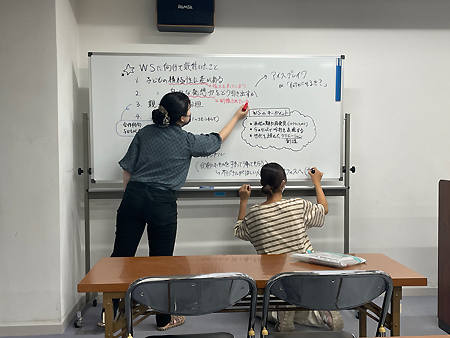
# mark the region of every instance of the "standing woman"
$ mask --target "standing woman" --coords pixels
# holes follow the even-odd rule
[[[246,116],[247,111],[241,106],[222,130],[218,133],[201,134],[195,135],[181,129],[191,121],[190,102],[188,96],[180,92],[172,92],[165,95],[161,100],[159,107],[152,112],[152,117],[154,124],[148,125],[138,131],[131,143],[125,156],[119,163],[123,170],[123,182],[125,190],[122,201],[117,212],[115,244],[111,257],[134,257],[146,225],[148,238],[149,256],[173,256],[177,227],[177,201],[176,193],[185,183],[192,157],[207,156],[219,150],[222,144],[230,134],[237,122]],[[156,317],[157,330],[164,331],[184,323],[184,317],[159,314]]]

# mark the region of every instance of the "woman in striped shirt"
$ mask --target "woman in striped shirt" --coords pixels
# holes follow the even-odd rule
[[[261,168],[261,191],[267,196],[267,200],[261,204],[252,206],[247,214],[247,205],[251,192],[251,185],[244,185],[239,189],[240,201],[240,206],[237,223],[234,228],[234,235],[242,240],[251,241],[258,254],[269,254],[302,253],[312,252],[313,248],[305,230],[312,227],[323,227],[325,216],[328,212],[328,203],[321,186],[322,173],[316,168],[308,171],[316,191],[317,200],[316,204],[301,198],[283,199],[282,194],[286,185],[287,178],[283,167],[277,163],[268,163]],[[278,318],[276,327],[277,331],[294,331],[294,321],[306,325],[320,327],[326,326],[333,330],[342,330],[343,326],[342,318],[337,311],[304,311],[298,312],[278,311]]]

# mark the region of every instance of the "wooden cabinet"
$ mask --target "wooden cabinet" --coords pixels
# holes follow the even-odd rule
[[[450,181],[444,180],[439,181],[439,200],[438,223],[438,324],[440,328],[450,334]]]

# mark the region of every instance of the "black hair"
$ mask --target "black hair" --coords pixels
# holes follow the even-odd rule
[[[154,123],[161,126],[164,125],[165,111],[166,111],[169,118],[169,124],[172,125],[176,124],[176,122],[180,120],[181,117],[186,115],[189,109],[190,99],[186,94],[179,92],[170,92],[163,96],[160,102],[160,107],[162,106],[164,108],[158,108],[152,111],[152,119]]]
[[[264,165],[261,169],[260,174],[261,178],[260,182],[262,186],[261,191],[266,195],[272,195],[280,186],[283,180],[287,180],[285,171],[282,166],[277,163],[271,162],[273,163],[268,163]]]

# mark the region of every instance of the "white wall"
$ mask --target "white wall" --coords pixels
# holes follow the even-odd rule
[[[0,183],[0,296],[4,305],[0,309],[0,335],[28,334],[27,327],[35,334],[62,331],[81,297],[76,292],[76,285],[83,275],[82,178],[74,172],[82,163],[82,140],[81,113],[89,109],[87,55],[88,51],[221,54],[234,53],[267,54],[346,55],[344,74],[344,110],[351,114],[351,164],[358,168],[351,178],[350,249],[354,252],[382,252],[428,277],[430,290],[437,286],[437,186],[439,179],[448,178],[449,159],[445,156],[450,140],[447,136],[450,103],[448,97],[450,23],[447,18],[450,3],[444,0],[386,0],[372,1],[350,0],[246,0],[216,0],[216,28],[213,34],[160,33],[155,28],[155,0],[40,0],[0,0],[0,100],[1,104],[0,149],[2,164]],[[186,201],[179,202],[179,230],[175,254],[230,253],[255,252],[249,244],[233,238],[232,227],[236,218],[238,200]],[[91,201],[92,263],[111,253],[115,227],[115,214],[119,200]],[[340,251],[342,247],[342,198],[330,198],[331,211],[323,229],[315,229],[309,234],[316,249]],[[144,243],[137,254],[147,255]],[[27,302],[37,306],[24,307]]]
[[[77,26],[72,3],[67,0],[20,0],[0,0],[0,96],[2,121],[0,125],[0,151],[2,159],[2,173],[0,177],[0,284],[0,296],[3,305],[0,309],[0,336],[61,333],[72,319],[81,297],[76,291],[76,285],[84,274],[81,227],[83,223],[79,215],[82,211],[82,192],[75,169],[82,159],[81,116],[76,117],[78,89],[76,77],[78,66]]]
[[[60,275],[61,287],[61,322],[66,324],[73,319],[73,308],[81,296],[76,291],[78,282],[85,272],[84,265],[84,218],[82,201],[83,193],[83,179],[76,174],[76,169],[82,165],[82,115],[78,109],[78,29],[75,15],[76,7],[76,0],[55,1],[56,17],[58,107],[58,146],[59,168],[59,184],[60,206],[59,210],[60,222],[60,259],[61,271]]]
[[[437,186],[439,179],[447,177],[448,160],[444,155],[450,141],[445,131],[450,119],[447,84],[450,73],[449,52],[450,24],[445,15],[450,9],[450,3],[443,1],[408,0],[370,2],[353,0],[287,1],[254,0],[244,1],[216,1],[216,28],[213,34],[161,33],[156,30],[154,1],[92,1],[81,0],[79,14],[81,87],[88,87],[87,53],[91,51],[220,54],[234,53],[267,54],[346,55],[344,74],[344,110],[351,114],[351,162],[358,170],[351,178],[350,251],[355,252],[382,252],[428,277],[429,287],[437,287]],[[232,199],[224,204],[220,201],[201,201],[201,207],[194,201],[180,201],[176,254],[253,252],[251,246],[234,238],[231,230],[236,218],[238,202]],[[115,214],[119,201],[92,201],[92,263],[110,254],[114,238]],[[342,198],[329,198],[332,207],[324,229],[309,232],[316,250],[342,250]],[[138,255],[146,255],[147,249],[143,239]]]
[[[0,326],[25,326],[37,322],[51,325],[60,322],[60,281],[57,277],[60,273],[60,240],[59,193],[58,134],[58,110],[56,94],[56,63],[55,14],[54,0],[15,2],[17,1],[1,1],[0,20],[0,71],[1,75],[0,94],[2,123],[0,123],[0,151],[2,158],[2,173],[0,177],[0,250],[1,268],[3,272],[0,276],[0,296],[2,303],[7,305],[0,308]],[[24,307],[27,302],[38,306]]]

